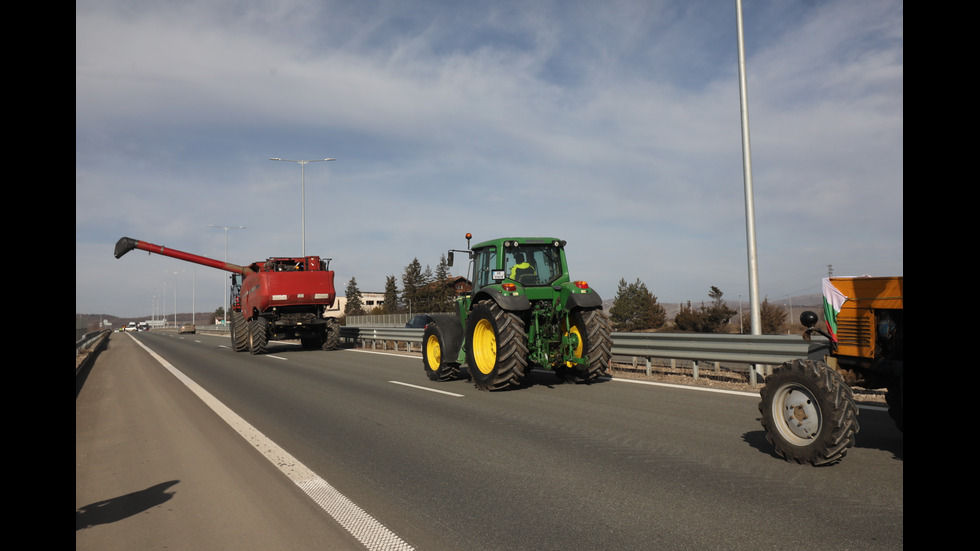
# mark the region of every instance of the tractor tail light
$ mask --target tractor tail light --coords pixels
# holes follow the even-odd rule
[[[588,289],[589,287],[588,283],[585,281],[575,281],[574,283],[576,287],[580,288],[581,289]]]

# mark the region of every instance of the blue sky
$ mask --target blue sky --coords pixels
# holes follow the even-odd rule
[[[173,311],[175,286],[178,311],[212,311],[223,304],[228,273],[138,251],[116,260],[113,245],[122,235],[218,259],[224,258],[225,232],[208,225],[247,227],[228,231],[228,260],[239,264],[302,253],[302,181],[300,164],[268,160],[336,158],[306,165],[306,253],[332,258],[339,292],[354,277],[362,291],[382,291],[387,275],[400,276],[414,258],[434,268],[448,248],[463,248],[467,231],[478,241],[506,235],[555,236],[567,240],[573,278],[586,280],[605,298],[614,298],[619,280],[641,280],[661,302],[704,301],[713,285],[731,302],[748,301],[749,291],[735,0],[497,1],[168,1],[78,0],[76,4],[76,311],[133,317]],[[830,265],[836,275],[903,275],[903,2],[894,0],[743,0],[743,12],[760,296],[778,303],[793,295],[817,293]]]

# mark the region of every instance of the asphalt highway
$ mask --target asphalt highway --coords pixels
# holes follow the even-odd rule
[[[901,549],[903,545],[903,438],[881,409],[861,409],[859,443],[838,466],[815,468],[786,463],[771,454],[758,421],[757,395],[722,393],[610,380],[590,385],[564,384],[546,372],[536,372],[524,389],[491,393],[478,391],[466,380],[435,384],[424,376],[419,358],[351,350],[303,350],[287,343],[273,343],[268,354],[255,356],[230,350],[227,337],[153,332],[115,334],[76,387],[76,550],[188,549],[575,550],[836,548],[840,549]]]

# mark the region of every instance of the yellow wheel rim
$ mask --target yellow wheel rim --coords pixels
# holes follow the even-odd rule
[[[426,356],[429,369],[434,371],[438,371],[441,365],[441,349],[437,335],[430,335],[426,342]]]
[[[496,334],[492,324],[487,320],[483,319],[478,321],[474,329],[472,337],[473,341],[471,344],[476,367],[482,374],[490,374],[495,366],[496,360]]]
[[[584,343],[582,335],[578,327],[573,325],[571,329],[566,332],[565,336],[574,335],[578,341],[575,348],[573,351],[573,356],[580,359],[583,355],[584,347]],[[566,362],[566,367],[573,367],[577,364],[570,362]]]

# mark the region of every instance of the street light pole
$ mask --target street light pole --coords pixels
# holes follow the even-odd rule
[[[245,229],[245,226],[232,227],[215,225],[209,225],[209,227],[217,228],[225,230],[225,242],[224,260],[227,265],[228,233],[228,229]],[[224,316],[223,325],[227,327],[227,311],[229,307],[229,293],[223,285],[224,303]]]
[[[178,327],[177,320],[177,275],[183,271],[177,272],[173,272],[174,276],[174,302],[175,306],[174,311],[174,327],[176,328]]]
[[[333,158],[329,158],[309,160],[296,160],[277,158],[270,158],[270,160],[300,163],[301,167],[302,199],[302,256],[306,257],[305,244],[305,165],[310,162],[331,161],[337,160]]]

